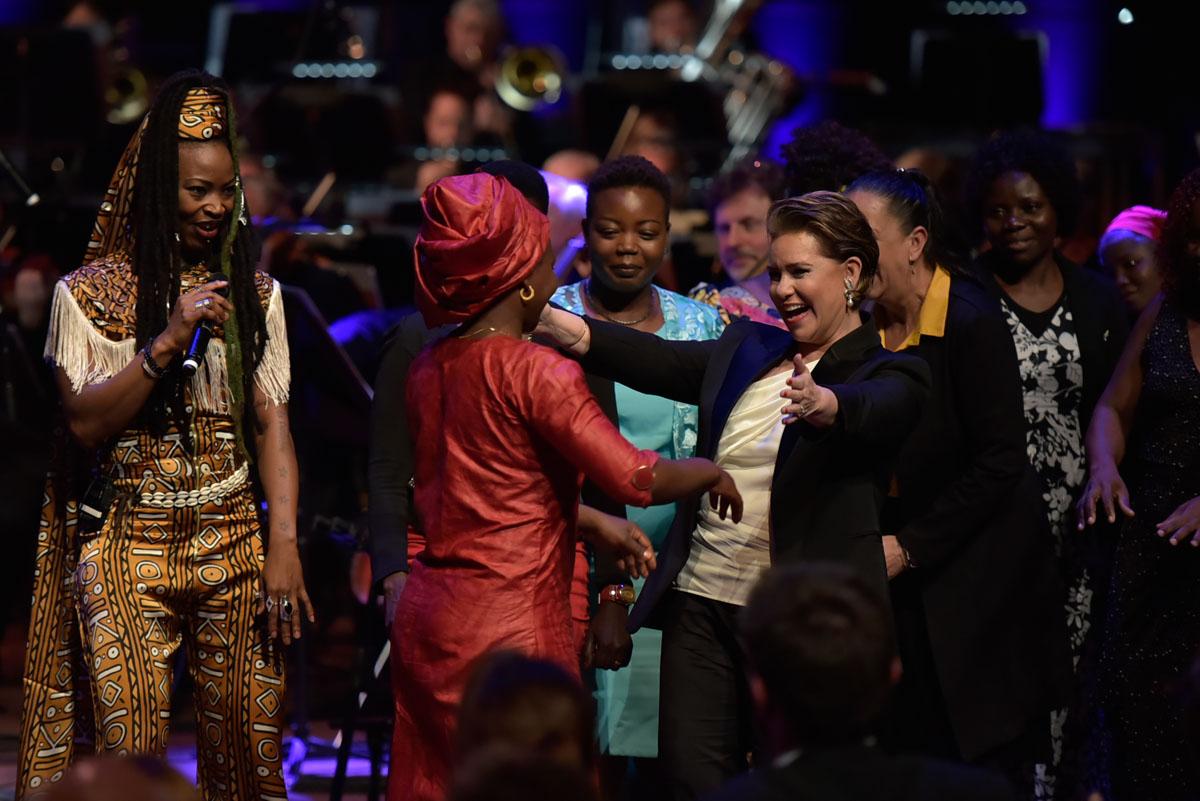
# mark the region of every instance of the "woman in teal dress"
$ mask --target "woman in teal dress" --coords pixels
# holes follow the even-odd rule
[[[615,322],[671,340],[701,340],[718,338],[724,326],[715,308],[652,285],[652,281],[666,254],[669,230],[669,183],[664,175],[644,159],[624,157],[603,164],[588,185],[587,216],[582,225],[592,269],[589,279],[560,288],[551,301],[575,313]],[[595,668],[594,676],[603,789],[606,798],[663,798],[657,771],[660,631],[644,628],[631,637],[626,630],[627,608],[643,583],[621,575],[601,554],[577,565],[577,585],[589,591],[576,593],[576,620],[590,615],[582,655],[584,666]],[[688,458],[696,447],[697,407],[637,392],[622,385],[589,377],[589,384],[604,410],[618,423],[621,433],[639,448],[653,450],[667,458]],[[675,514],[674,503],[642,508],[616,505],[585,485],[584,494],[587,504],[624,517],[643,530],[657,549],[665,539]],[[583,564],[590,566],[590,580],[584,582]]]

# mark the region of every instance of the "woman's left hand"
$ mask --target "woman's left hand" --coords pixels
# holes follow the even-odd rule
[[[782,410],[785,425],[790,424],[802,419],[817,428],[828,428],[836,422],[838,407],[837,396],[830,390],[817,384],[813,378],[802,356],[798,354],[794,358],[795,372],[788,380],[789,388],[781,392],[781,396],[790,402]]]
[[[588,514],[580,516],[580,529],[583,536],[595,546],[611,551],[615,555],[617,568],[634,578],[646,578],[657,566],[656,556],[651,542],[641,528],[631,521],[591,509]]]
[[[1200,547],[1200,497],[1196,497],[1182,504],[1164,520],[1157,524],[1156,532],[1159,537],[1169,537],[1169,543],[1174,546],[1190,539],[1192,547]]]
[[[257,614],[266,614],[269,637],[272,642],[279,638],[285,646],[300,638],[302,630],[300,616],[304,615],[310,623],[315,623],[315,614],[305,586],[301,564],[295,542],[270,543],[261,580],[262,594],[258,597]]]

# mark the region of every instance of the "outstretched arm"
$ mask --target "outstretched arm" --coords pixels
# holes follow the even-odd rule
[[[638,391],[694,405],[699,404],[701,387],[708,362],[715,349],[717,340],[691,341],[672,341],[616,324],[583,318],[570,312],[547,305],[536,332],[555,342],[558,346],[579,357],[586,371],[616,381]]]

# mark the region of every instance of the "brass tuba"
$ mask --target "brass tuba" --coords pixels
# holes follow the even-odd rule
[[[547,46],[526,46],[511,50],[501,62],[495,84],[496,92],[505,104],[518,111],[530,111],[556,103],[561,98],[565,79],[565,70],[562,57],[555,48]]]
[[[128,63],[120,63],[113,66],[104,93],[106,120],[110,123],[118,125],[131,123],[141,119],[148,109],[150,102],[148,81],[142,71]]]

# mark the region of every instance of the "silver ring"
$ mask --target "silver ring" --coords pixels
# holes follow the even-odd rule
[[[267,596],[265,603],[265,608],[268,613],[272,612],[277,602],[275,598],[271,596]]]
[[[289,622],[292,617],[292,605],[285,600],[281,602],[280,611],[280,620],[283,622]]]
[[[201,309],[209,307],[212,303],[212,298],[206,297],[195,302],[194,308]]]

